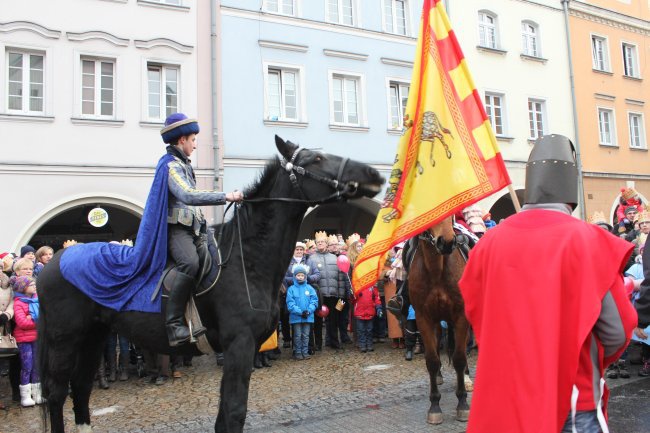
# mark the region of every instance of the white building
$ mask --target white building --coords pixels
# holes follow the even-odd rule
[[[564,135],[573,140],[574,131],[568,50],[562,6],[560,0],[446,0],[447,9],[456,35],[462,48],[496,134],[498,143],[515,189],[521,194],[525,184],[525,165],[535,138],[542,134],[555,133]],[[493,216],[498,220],[511,204],[506,196],[492,211]],[[504,190],[502,195],[496,194],[484,200],[481,204],[484,209],[491,209],[498,199],[508,195]]]
[[[200,184],[211,187],[213,178],[212,163],[210,92],[198,93],[198,83],[210,81],[210,3],[184,0],[67,0],[53,1],[23,0],[3,3],[0,18],[0,54],[3,60],[0,70],[0,129],[4,144],[0,165],[0,182],[6,187],[0,227],[0,250],[16,251],[32,238],[36,245],[47,243],[58,249],[65,238],[117,240],[135,235],[157,160],[164,152],[165,145],[160,138],[159,131],[168,112],[181,111],[192,117],[199,115],[204,128],[195,157]],[[88,210],[98,205],[108,211],[108,225],[94,229],[87,221]],[[200,69],[198,58],[209,59]]]

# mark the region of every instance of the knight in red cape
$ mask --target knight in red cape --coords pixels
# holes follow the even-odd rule
[[[606,366],[618,358],[627,345],[637,321],[636,312],[624,293],[622,271],[633,246],[602,229],[570,216],[577,204],[578,175],[573,144],[562,135],[548,135],[538,139],[530,154],[526,169],[525,204],[520,212],[486,233],[471,253],[467,266],[459,283],[465,302],[466,314],[474,330],[479,349],[475,386],[467,433],[584,432],[607,432],[606,407],[608,393],[603,376]]]

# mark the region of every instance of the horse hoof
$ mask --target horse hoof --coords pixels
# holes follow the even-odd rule
[[[459,421],[463,422],[467,422],[469,417],[469,410],[459,410],[461,409],[457,410],[456,420]]]
[[[427,423],[437,425],[442,423],[443,422],[443,418],[442,413],[428,413],[427,418]]]
[[[441,376],[437,376],[436,380],[436,384],[438,385],[442,385],[443,383],[443,377]]]
[[[88,424],[83,424],[81,425],[76,425],[77,431],[77,433],[92,433],[92,427]]]

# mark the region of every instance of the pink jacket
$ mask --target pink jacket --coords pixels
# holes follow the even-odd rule
[[[36,341],[37,335],[36,323],[30,318],[26,318],[29,314],[29,305],[18,298],[14,298],[14,317],[16,324],[14,331],[14,336],[18,343],[27,343]]]

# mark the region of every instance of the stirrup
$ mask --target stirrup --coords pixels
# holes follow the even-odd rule
[[[394,295],[386,304],[386,309],[395,315],[399,317],[403,316],[402,315],[402,310],[404,302],[403,297],[400,295]]]

